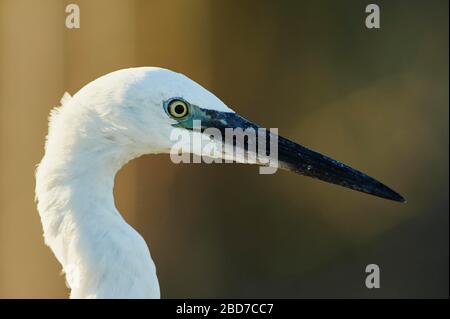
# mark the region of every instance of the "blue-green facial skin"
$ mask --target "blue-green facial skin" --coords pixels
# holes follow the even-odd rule
[[[201,121],[203,127],[203,122],[208,118],[204,112],[197,106],[190,103],[184,99],[179,97],[175,97],[168,100],[164,102],[164,109],[167,114],[178,123],[172,124],[173,127],[183,128],[192,130],[194,127],[193,122],[194,120]],[[186,116],[179,118],[174,117],[169,113],[168,108],[171,103],[177,100],[183,101],[187,105],[188,109],[188,113]]]
[[[194,121],[199,121],[201,125],[201,130],[208,128],[216,128],[222,131],[226,128],[233,128],[240,127],[244,129],[250,127],[258,128],[255,125],[234,113],[228,112],[222,112],[208,109],[204,109],[196,105],[192,104],[180,97],[174,97],[164,102],[163,104],[165,112],[173,119],[178,122],[171,126],[192,130],[194,129]],[[177,118],[172,117],[168,111],[168,108],[171,102],[176,100],[184,101],[188,108],[188,113],[185,117]]]

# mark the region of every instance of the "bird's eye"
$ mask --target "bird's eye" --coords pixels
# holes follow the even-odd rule
[[[189,109],[187,103],[181,100],[176,99],[170,102],[167,109],[169,114],[173,117],[178,119],[187,116],[189,112]]]

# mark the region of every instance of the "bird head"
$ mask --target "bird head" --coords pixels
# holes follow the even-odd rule
[[[159,68],[143,67],[121,70],[108,74],[90,83],[83,88],[61,108],[54,112],[50,125],[50,136],[62,131],[67,133],[49,140],[62,140],[71,145],[71,149],[79,147],[91,153],[113,154],[125,161],[143,154],[154,153],[192,153],[198,155],[205,155],[202,143],[195,143],[195,140],[211,143],[207,156],[211,158],[239,162],[248,162],[266,167],[280,168],[390,200],[404,202],[402,196],[373,178],[348,166],[278,135],[276,131],[265,130],[237,114],[212,93],[182,74]],[[58,118],[65,118],[64,122]]]

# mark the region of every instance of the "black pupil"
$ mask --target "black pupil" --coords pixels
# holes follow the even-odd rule
[[[175,114],[180,115],[184,113],[185,109],[184,105],[180,104],[179,104],[175,106],[174,110]]]

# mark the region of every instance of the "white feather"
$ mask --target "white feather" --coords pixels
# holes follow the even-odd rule
[[[45,154],[36,171],[36,195],[46,243],[52,250],[63,268],[72,298],[160,298],[160,291],[154,263],[144,239],[124,221],[114,204],[113,191],[115,173],[128,161],[143,154],[168,152],[172,143],[169,139],[172,121],[163,110],[162,101],[172,97],[183,97],[194,104],[217,110],[232,112],[229,108],[216,97],[196,83],[182,75],[165,69],[147,67],[121,70],[106,75],[88,84],[72,97],[66,92],[61,100],[61,106],[52,110],[49,121],[49,130],[45,147]]]

